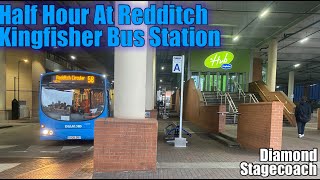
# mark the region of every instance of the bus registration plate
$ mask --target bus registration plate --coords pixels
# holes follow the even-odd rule
[[[81,136],[68,136],[67,139],[81,139]]]

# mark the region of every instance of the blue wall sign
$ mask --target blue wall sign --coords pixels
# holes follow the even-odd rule
[[[224,64],[220,67],[223,69],[228,70],[232,68],[232,64]]]

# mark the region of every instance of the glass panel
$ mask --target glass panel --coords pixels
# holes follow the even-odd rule
[[[243,73],[239,73],[239,84],[240,84],[242,89],[245,90],[245,87],[243,79],[244,78]]]
[[[206,81],[206,73],[202,73],[200,76],[200,91],[205,91],[206,83],[205,79]]]
[[[225,92],[226,92],[227,81],[227,77],[226,74],[223,74],[222,77],[222,91]]]
[[[247,77],[246,73],[243,73],[243,88],[246,93],[248,90]]]
[[[209,84],[209,89],[210,87],[209,91],[214,91],[214,79],[212,74],[210,74],[209,79],[210,83]]]
[[[222,75],[220,73],[217,75],[218,79],[218,90],[222,91]]]
[[[49,117],[56,120],[71,121],[83,121],[96,118],[103,112],[104,108],[104,80],[99,76],[88,75],[88,74],[73,73],[71,74],[47,75],[43,77],[42,82],[41,95],[41,99],[42,111]]]
[[[210,80],[210,72],[207,72],[206,75],[206,86],[204,87],[206,87],[205,91],[211,91]]]
[[[198,90],[199,89],[198,85],[199,83],[199,79],[198,72],[192,72],[192,76],[190,77],[194,80],[195,84],[195,86]]]
[[[229,80],[230,92],[236,92],[237,90],[236,85],[235,87],[234,81],[235,83],[237,78],[235,73],[230,73],[229,76]]]
[[[213,77],[213,84],[214,88],[213,86],[213,91],[217,91],[218,89],[218,78],[217,74],[214,74]]]

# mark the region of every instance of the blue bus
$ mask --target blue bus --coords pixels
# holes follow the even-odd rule
[[[62,71],[58,72],[54,72],[42,74],[40,79],[39,108],[40,130],[40,140],[72,140],[70,139],[90,140],[94,140],[94,123],[96,119],[109,117],[109,96],[110,84],[106,77],[102,75],[94,73],[81,71]]]

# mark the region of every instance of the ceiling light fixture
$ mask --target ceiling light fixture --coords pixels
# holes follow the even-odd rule
[[[262,18],[268,14],[269,13],[269,9],[264,10],[262,13],[261,13],[259,17]]]
[[[300,43],[304,43],[305,42],[310,38],[306,37],[304,38],[301,40],[300,39]]]
[[[72,55],[70,56],[73,61],[74,59],[75,61],[76,57]]]
[[[300,66],[300,64],[295,64],[294,66],[295,68]]]
[[[160,82],[162,82],[162,79],[160,79]]]
[[[164,70],[164,66],[162,66],[161,69]]]
[[[238,34],[237,37],[236,35],[233,39],[233,41],[237,41],[239,38]]]

